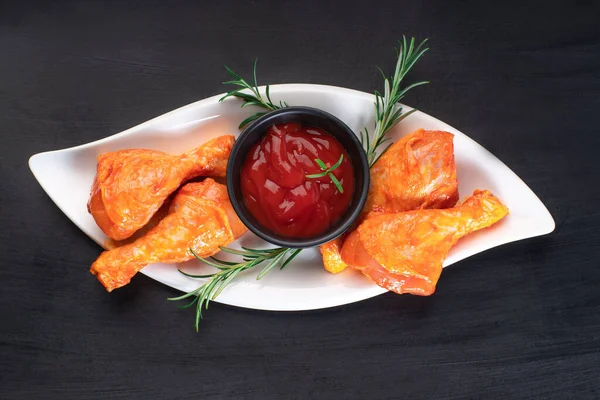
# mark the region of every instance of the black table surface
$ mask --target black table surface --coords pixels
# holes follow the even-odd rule
[[[598,115],[600,111],[600,8],[591,1],[538,2],[438,2],[365,1],[319,2],[202,1],[174,2],[0,2],[0,398],[112,399],[123,398],[281,399],[285,398],[360,399],[414,398],[431,399],[472,398],[600,398],[600,184]],[[385,294],[362,302],[319,311],[284,313],[256,311],[214,304],[195,333],[191,310],[180,310],[165,299],[177,292],[140,274],[126,287],[108,295],[88,271],[101,249],[69,221],[40,188],[28,168],[27,159],[35,153],[73,146],[106,137],[180,106],[224,91],[224,63],[248,76],[254,58],[259,57],[259,76],[263,83],[305,82],[341,86],[371,92],[382,87],[376,64],[390,71],[394,60],[392,48],[403,34],[429,39],[431,51],[417,66],[410,78],[431,80],[431,85],[412,91],[404,101],[460,129],[504,161],[538,194],[556,220],[556,231],[550,235],[505,245],[468,258],[445,270],[435,294],[429,298]]]

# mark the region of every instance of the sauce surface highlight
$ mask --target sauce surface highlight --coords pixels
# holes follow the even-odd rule
[[[319,235],[324,232],[341,218],[351,202],[354,191],[354,170],[350,159],[344,147],[330,134],[322,129],[293,122],[275,125],[269,128],[264,137],[250,149],[243,164],[241,174],[241,187],[244,200],[248,209],[262,225],[273,232],[286,237],[303,238]],[[343,186],[342,194],[328,175],[318,178],[309,178],[305,176],[324,172],[314,160],[319,159],[329,168],[338,162],[343,154],[343,162],[331,172]]]

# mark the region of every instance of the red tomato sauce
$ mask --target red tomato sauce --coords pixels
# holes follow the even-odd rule
[[[354,189],[354,172],[351,160],[343,146],[330,134],[322,129],[292,122],[272,126],[261,140],[251,148],[243,164],[241,174],[241,189],[246,206],[256,219],[265,227],[275,233],[287,237],[304,238],[322,234],[342,217],[352,200]],[[328,168],[336,164],[339,160],[343,154],[343,162],[331,172],[339,181],[343,189],[342,194],[328,175],[318,178],[309,178],[305,176],[324,172],[315,159],[323,161]]]

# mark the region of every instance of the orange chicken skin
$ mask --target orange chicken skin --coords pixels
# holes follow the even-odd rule
[[[335,239],[324,244],[318,247],[321,254],[324,268],[329,272],[333,274],[336,274],[346,269],[348,265],[342,260],[341,253],[342,246],[347,235],[343,234]]]
[[[456,175],[456,167],[454,157],[453,134],[442,131],[428,131],[419,129],[393,144],[371,168],[371,186],[363,214],[374,212],[400,212],[418,209],[443,208],[453,207],[458,202],[458,181]]]
[[[477,191],[462,204],[451,209],[423,209],[397,213],[375,214],[368,218],[353,232],[349,235],[342,248],[342,259],[350,266],[361,271],[379,286],[400,294],[405,293],[427,296],[433,293],[442,270],[442,264],[452,246],[462,237],[472,232],[491,226],[508,214],[508,209],[494,196],[488,191]]]
[[[158,151],[143,149],[134,149],[105,153],[98,157],[97,173],[92,186],[88,207],[97,224],[107,236],[114,240],[125,240],[146,224],[167,198],[185,181],[200,176],[224,177],[229,155],[234,142],[234,136],[220,136],[191,151],[178,156],[174,156]]]
[[[246,228],[238,218],[229,201],[225,186],[208,178],[202,182],[194,182],[184,185],[176,194],[170,206],[168,215],[146,234],[132,243],[103,252],[93,264],[91,270],[109,292],[127,284],[134,275],[148,264],[160,262],[167,263],[183,262],[194,258],[190,248],[200,257],[207,257],[219,252],[219,246],[224,246],[232,242],[245,232]]]
[[[377,212],[399,212],[417,209],[442,208],[453,207],[458,200],[458,182],[456,176],[456,167],[454,159],[453,134],[442,131],[428,131],[420,129],[395,142],[370,169],[371,185],[367,201],[362,214],[362,218]],[[341,237],[320,247],[325,269],[333,274],[343,271],[347,266],[339,253],[345,238]]]

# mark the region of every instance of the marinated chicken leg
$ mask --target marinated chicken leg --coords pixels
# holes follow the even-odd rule
[[[91,270],[109,292],[127,284],[134,275],[148,264],[161,262],[166,263],[184,262],[194,257],[190,250],[191,248],[199,257],[207,257],[219,252],[219,246],[224,246],[232,242],[245,232],[246,228],[238,218],[229,201],[226,187],[209,178],[201,182],[195,182],[184,185],[176,194],[169,209],[169,214],[144,236],[129,244],[103,252],[93,264]]]
[[[400,212],[418,209],[443,208],[453,207],[458,201],[458,184],[454,157],[453,134],[442,131],[428,131],[420,129],[402,138],[391,146],[373,166],[371,170],[371,186],[363,214],[368,214],[372,212]]]
[[[362,217],[378,212],[399,212],[417,209],[442,208],[453,207],[458,200],[458,184],[454,159],[453,137],[451,133],[440,131],[428,131],[419,129],[393,144],[371,168],[371,186]],[[325,269],[332,273],[342,272],[347,266],[340,255],[340,250],[345,239],[341,237],[320,247]]]
[[[472,232],[492,225],[507,215],[508,209],[488,191],[477,191],[462,204],[450,209],[425,209],[396,213],[375,214],[365,220],[355,231],[350,234],[344,243],[341,254],[344,261],[350,266],[361,271],[378,285],[396,293],[408,293],[418,295],[432,295],[442,270],[442,264],[452,246],[462,237]]]
[[[174,156],[158,151],[142,149],[124,150],[102,154],[98,158],[97,174],[94,180],[88,205],[88,209],[103,232],[113,240],[124,240],[146,224],[167,198],[185,181],[198,176],[224,177],[228,159],[234,140],[234,136],[220,136],[191,151],[178,156]]]

